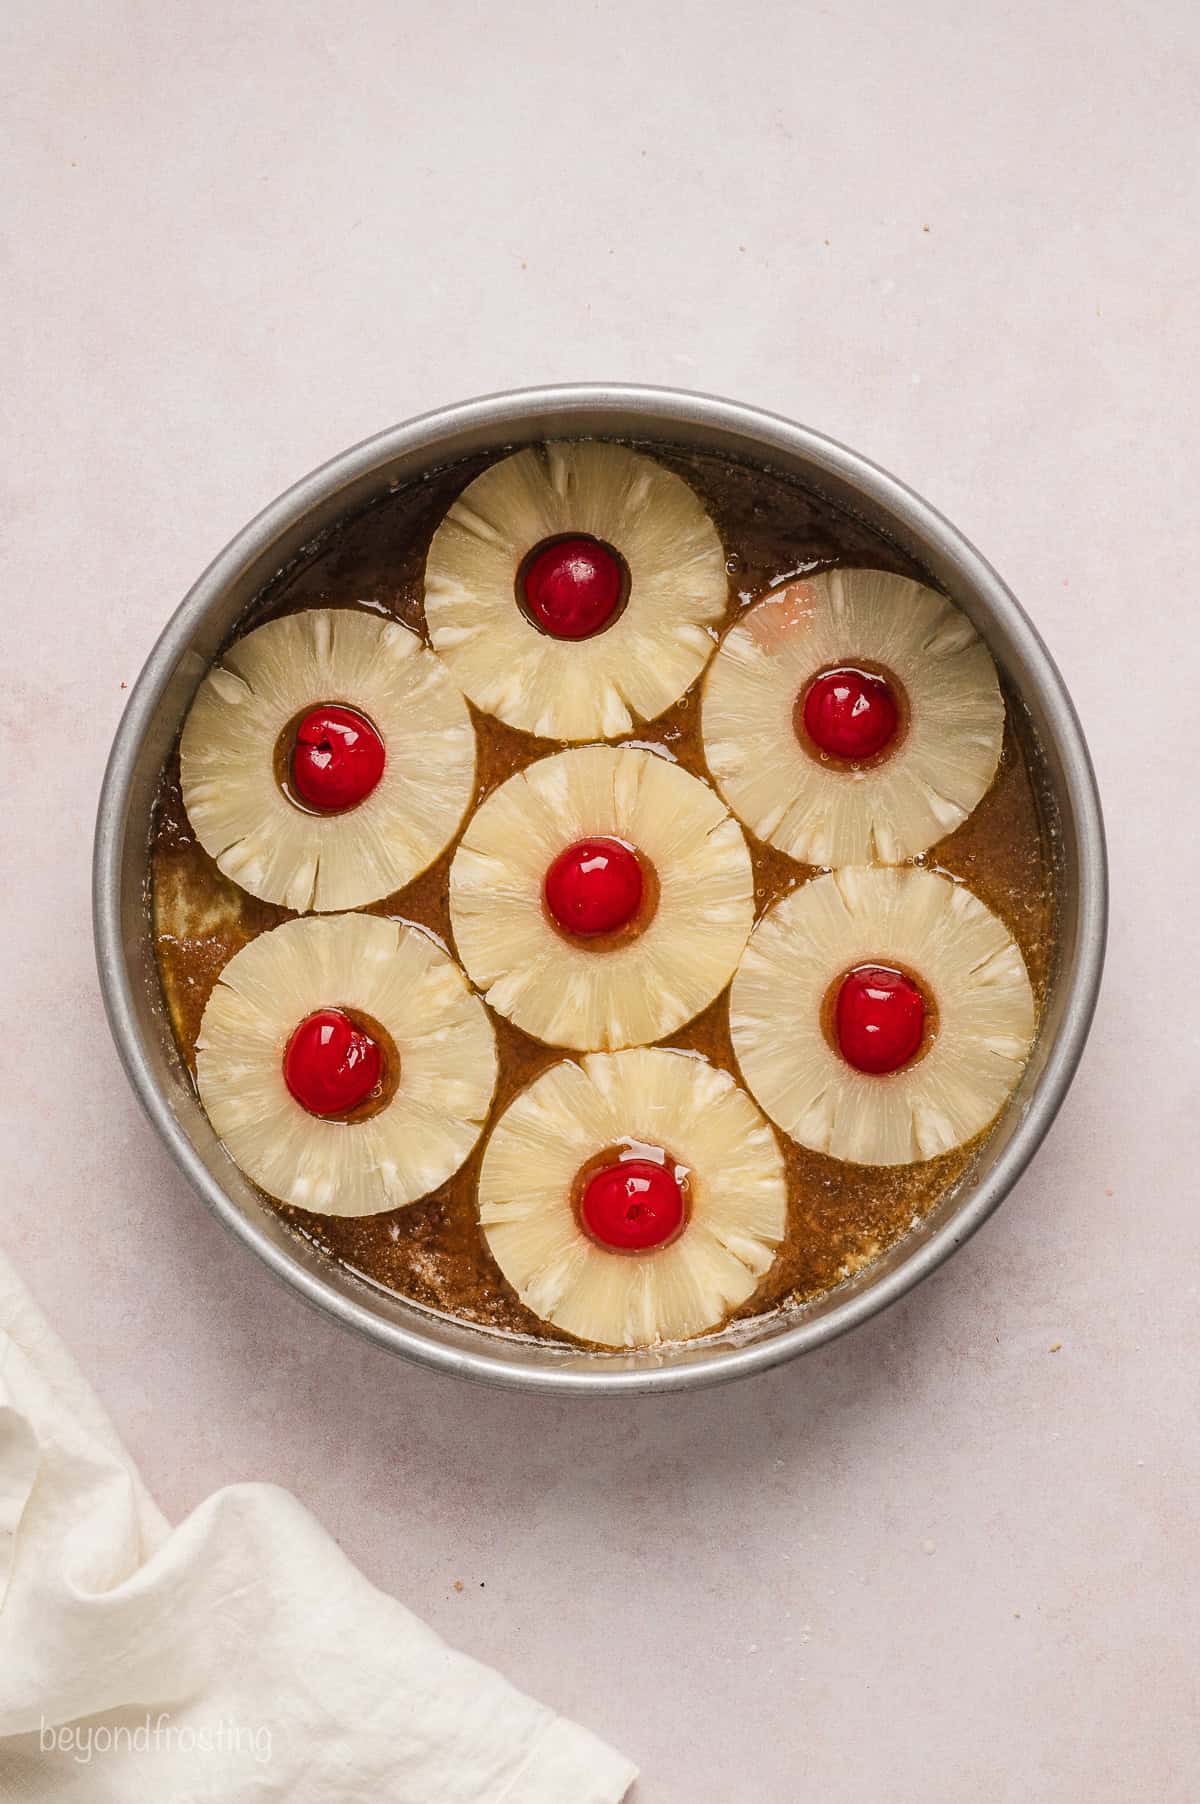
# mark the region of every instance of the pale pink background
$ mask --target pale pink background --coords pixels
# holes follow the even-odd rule
[[[1196,129],[1200,34],[1193,2],[884,0],[470,4],[95,4],[9,0],[0,17],[4,152],[3,870],[9,958],[0,1048],[6,1175],[2,1237],[107,1402],[162,1502],[177,1516],[225,1481],[262,1476],[295,1488],[367,1572],[469,1651],[620,1744],[644,1766],[638,1804],[1125,1804],[1196,1797],[1198,1210],[1196,1191],[1197,350]],[[911,480],[985,549],[1035,616],[1079,702],[1107,804],[1116,894],[1108,981],[1080,1079],[1036,1165],[986,1232],[906,1303],[824,1354],[739,1387],[657,1403],[548,1403],[472,1389],[407,1368],[307,1311],[216,1226],[170,1165],[126,1089],[96,999],[87,916],[93,799],[126,684],[197,571],[253,511],[322,458],[385,424],[445,401],[524,382],[608,377],[685,384],[766,404],[852,443]]]

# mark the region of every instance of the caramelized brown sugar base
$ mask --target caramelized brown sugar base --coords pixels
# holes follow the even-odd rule
[[[406,1208],[366,1218],[323,1217],[271,1202],[294,1231],[367,1280],[436,1310],[496,1329],[562,1342],[567,1338],[527,1310],[500,1275],[476,1222],[475,1197],[480,1158],[491,1126],[520,1090],[546,1067],[568,1056],[493,1016],[499,1050],[499,1078],[491,1114],[476,1149],[458,1173],[432,1195]],[[860,1167],[807,1151],[780,1135],[789,1186],[788,1229],[777,1259],[740,1317],[750,1317],[819,1296],[891,1246],[961,1178],[979,1151],[980,1141],[924,1164],[892,1168]],[[789,481],[749,467],[655,447],[653,453],[689,479],[705,499],[728,551],[730,576],[729,624],[765,589],[796,574],[837,565],[869,565],[923,578],[922,570],[882,537]],[[154,834],[152,872],[155,943],[163,988],[180,1051],[192,1070],[203,1007],[224,965],[246,942],[292,916],[287,910],[257,901],[224,878],[190,833],[174,764],[164,773]],[[239,626],[238,636],[270,617],[312,606],[364,606],[424,632],[422,578],[429,537],[451,501],[487,460],[472,460],[391,495],[333,531],[272,583]],[[1040,1006],[1050,979],[1054,947],[1054,868],[1037,782],[1037,757],[1019,711],[1010,700],[1000,769],[988,794],[963,826],[932,849],[921,862],[965,881],[1008,926],[1024,955]],[[562,747],[513,730],[472,709],[478,740],[476,804],[515,771]],[[454,950],[447,899],[452,845],[420,879],[365,911],[418,923]],[[656,746],[705,779],[698,684],[666,713],[626,735],[627,741]],[[662,1045],[692,1049],[735,1073],[725,994]],[[756,916],[814,872],[747,835],[755,872]]]

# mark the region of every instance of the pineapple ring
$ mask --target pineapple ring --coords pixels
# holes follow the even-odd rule
[[[636,718],[652,719],[678,699],[702,671],[713,651],[729,594],[725,555],[718,533],[698,497],[684,480],[650,458],[608,442],[567,442],[522,450],[490,466],[467,487],[433,535],[426,567],[426,616],[432,644],[472,703],[515,728],[563,742],[616,737],[630,730]],[[629,573],[628,602],[611,624],[591,637],[564,641],[539,630],[517,605],[515,585],[527,555],[545,539],[586,534],[617,550]]]
[[[747,1086],[772,1120],[800,1145],[862,1165],[902,1165],[932,1158],[970,1140],[991,1124],[1016,1085],[1031,1049],[1037,1019],[1033,993],[1020,950],[998,918],[966,886],[926,870],[850,868],[807,881],[768,912],[752,935],[731,990],[730,1017],[734,1052]],[[840,977],[862,965],[892,966],[910,972],[936,1009],[936,1031],[922,1055],[894,1072],[876,1076],[856,1070],[831,1044],[822,1021],[827,998]]]
[[[595,746],[555,753],[512,776],[488,797],[468,824],[450,870],[450,909],[455,942],[471,979],[496,1011],[539,1040],[583,1050],[609,1050],[659,1039],[695,1016],[726,987],[744,948],[753,921],[753,872],[743,834],[712,789],[671,761],[643,748]],[[632,846],[651,864],[657,883],[657,908],[637,936],[602,951],[564,936],[550,922],[542,894],[547,872],[566,847],[592,838],[611,838]]]
[[[487,1142],[478,1183],[479,1218],[492,1255],[522,1302],[538,1316],[582,1340],[619,1348],[683,1339],[714,1326],[750,1298],[771,1264],[786,1228],[787,1198],[783,1161],[772,1130],[728,1073],[684,1052],[656,1049],[636,1049],[559,1063],[538,1077],[504,1112]],[[575,1204],[577,1177],[590,1159],[625,1142],[640,1150],[660,1148],[686,1169],[690,1208],[684,1228],[668,1243],[642,1251],[609,1251],[584,1232]]]
[[[330,912],[362,906],[402,889],[428,867],[454,836],[472,797],[476,742],[466,706],[437,658],[406,627],[357,610],[314,609],[270,621],[232,644],[202,682],[183,729],[180,750],[183,802],[200,843],[224,873],[255,897],[299,911]],[[321,703],[346,704],[368,717],[386,742],[384,773],[364,800],[342,813],[312,813],[288,800],[276,775],[276,753],[283,734],[299,715]]]
[[[801,862],[832,868],[852,864],[898,864],[924,851],[963,822],[991,786],[1001,753],[1005,708],[991,656],[965,614],[946,598],[909,579],[877,570],[835,570],[789,584],[758,601],[726,637],[704,683],[703,728],[707,763],[724,798],[752,832]],[[827,670],[858,665],[877,668],[903,686],[907,726],[890,750],[869,764],[843,764],[810,755],[797,738],[793,711],[813,679]]]
[[[197,1084],[208,1118],[238,1165],[268,1195],[306,1210],[340,1216],[363,1216],[397,1208],[425,1196],[458,1170],[477,1141],[493,1097],[497,1056],[491,1023],[453,960],[418,929],[384,918],[350,914],[292,920],[253,939],[227,963],[206,1005],[197,1042]],[[356,1122],[321,1119],[296,1102],[284,1081],[283,1060],[292,1032],[305,1018],[329,1006],[356,1011],[377,1021],[390,1035],[400,1059],[395,1093],[376,1114]]]

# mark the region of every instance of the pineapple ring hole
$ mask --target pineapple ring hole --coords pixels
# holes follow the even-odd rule
[[[660,1146],[630,1138],[599,1151],[579,1169],[572,1186],[572,1204],[582,1232],[595,1244],[607,1251],[637,1255],[667,1246],[684,1232],[691,1214],[691,1171]]]
[[[793,728],[801,748],[822,767],[854,771],[875,768],[893,756],[906,737],[912,712],[907,690],[895,673],[881,664],[858,659],[849,659],[821,668],[807,682],[793,705]]]
[[[835,1055],[866,1075],[884,1076],[911,1068],[925,1057],[938,1036],[939,1012],[931,987],[912,969],[890,960],[864,960],[837,976],[825,991],[820,1010],[821,1027],[826,1041]]]
[[[354,1124],[366,1121],[381,1113],[391,1102],[399,1086],[401,1067],[399,1052],[393,1037],[377,1019],[358,1009],[341,1005],[329,1005],[310,1013],[293,1030],[283,1054],[284,1076],[289,1092],[300,1105],[319,1119]],[[302,1072],[289,1073],[288,1067],[302,1054],[300,1036],[314,1024],[326,1019],[343,1021],[355,1035],[366,1037],[378,1059],[377,1075],[369,1090],[345,1108],[314,1108],[297,1089],[303,1088]],[[307,1051],[310,1060],[314,1054],[310,1046]],[[330,1056],[337,1057],[335,1046]],[[294,1077],[298,1087],[293,1088]]]
[[[345,813],[360,805],[379,783],[386,757],[385,738],[373,720],[360,708],[347,703],[326,701],[310,704],[295,714],[285,725],[277,738],[272,758],[276,783],[289,803],[303,813],[320,816]],[[331,771],[336,763],[342,764],[342,780],[340,786],[335,775],[330,785],[330,802],[326,804],[304,795],[297,781],[296,758],[301,747],[301,732],[313,728],[322,718],[334,728],[342,744],[310,742],[319,756],[328,749]],[[360,737],[357,748],[349,736],[356,731]],[[347,759],[353,761],[347,771]]]
[[[544,916],[558,935],[572,945],[594,952],[617,950],[643,934],[657,913],[661,891],[655,867],[634,845],[614,837],[599,835],[571,843],[552,862],[543,881],[542,897]]]
[[[584,533],[552,535],[538,542],[522,558],[515,577],[515,597],[522,614],[536,630],[558,640],[578,641],[594,637],[612,626],[627,606],[632,585],[626,559],[608,542]]]

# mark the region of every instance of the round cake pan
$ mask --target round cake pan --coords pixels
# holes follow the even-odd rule
[[[517,391],[454,405],[392,428],[341,454],[291,488],[241,531],[205,572],[168,622],[132,691],[103,777],[94,856],[94,923],[100,981],[115,1042],[141,1104],[202,1199],[238,1238],[304,1298],[386,1348],[440,1371],[539,1393],[652,1393],[696,1387],[757,1372],[828,1342],[898,1299],[960,1246],[1000,1204],[1044,1138],[1071,1082],[1089,1029],[1104,960],[1107,884],[1102,819],[1091,761],[1071,699],[1047,650],[1015,599],[983,557],[931,505],[867,459],[803,426],[736,403],[667,389],[588,384]],[[421,1308],[355,1277],[295,1238],[234,1166],[207,1122],[172,1038],[156,974],[148,909],[149,849],[156,786],[192,697],[209,664],[256,593],[326,528],[393,487],[467,455],[569,436],[613,436],[694,448],[786,474],[895,541],[968,613],[992,650],[1040,748],[1059,871],[1058,957],[1038,1043],[1017,1093],[967,1180],[876,1262],[815,1302],[695,1342],[624,1354],[565,1349],[475,1328]]]

